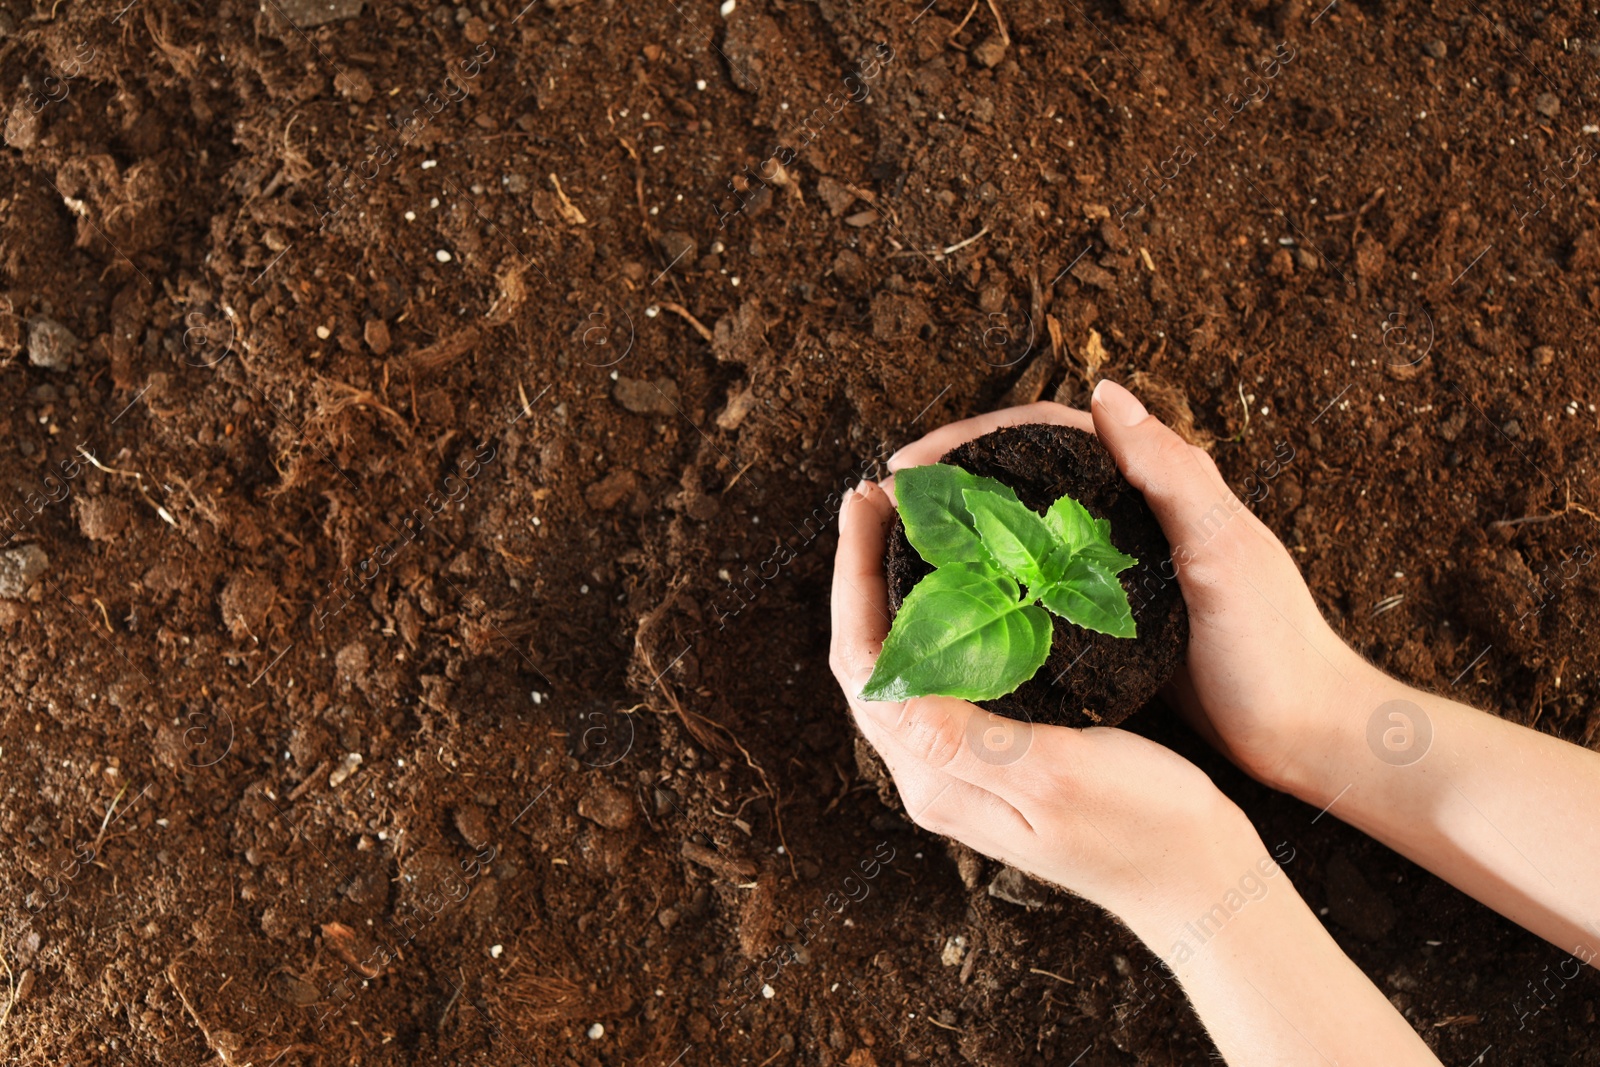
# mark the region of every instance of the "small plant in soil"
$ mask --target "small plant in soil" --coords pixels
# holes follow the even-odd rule
[[[1112,546],[1110,520],[1095,518],[1071,495],[1058,496],[1041,515],[1026,505],[1008,485],[945,463],[903,470],[896,475],[896,496],[905,535],[922,560],[934,567],[904,598],[862,697],[871,700],[902,700],[921,695],[943,695],[977,701],[1008,695],[1033,677],[1050,654],[1054,630],[1051,613],[1087,630],[1119,638],[1138,636],[1128,596],[1117,576],[1139,562]]]
[[[891,700],[922,693],[964,697],[996,715],[1059,726],[1115,726],[1143,707],[1179,666],[1189,639],[1189,622],[1162,526],[1095,436],[1067,426],[1007,426],[947,451],[937,462],[965,473],[903,471],[897,476],[899,511],[890,527],[883,565],[893,626],[865,694]],[[953,639],[969,607],[996,617],[964,643]],[[927,605],[902,618],[912,598]],[[1053,560],[1062,544],[1075,548]],[[989,578],[974,577],[973,564]],[[984,700],[977,693],[1001,693]]]

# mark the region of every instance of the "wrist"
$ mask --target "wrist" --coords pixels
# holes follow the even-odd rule
[[[1173,867],[1140,881],[1109,908],[1158,956],[1171,965],[1175,948],[1193,937],[1194,923],[1211,915],[1213,922],[1263,894],[1263,885],[1281,874],[1277,864],[1293,858],[1292,850],[1285,856],[1273,856],[1241,809],[1223,796],[1206,822],[1191,835],[1189,846],[1182,850]]]
[[[1428,743],[1425,735],[1419,736],[1413,689],[1379,670],[1349,649],[1336,667],[1341,680],[1313,698],[1317,711],[1287,757],[1266,784],[1319,807],[1329,802],[1376,758],[1399,767],[1416,755],[1415,746]],[[1404,703],[1388,707],[1394,700],[1413,703],[1409,711]]]

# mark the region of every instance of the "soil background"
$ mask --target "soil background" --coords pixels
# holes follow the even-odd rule
[[[1039,396],[1081,405],[1101,375],[1127,383],[1194,438],[1290,547],[1339,632],[1389,672],[1582,745],[1600,740],[1597,581],[1596,139],[1600,25],[1580,3],[1123,2],[547,1],[433,7],[345,0],[1,2],[0,499],[27,593],[0,601],[0,950],[0,1058],[15,1063],[1194,1064],[1215,1053],[1181,997],[1115,920],[916,831],[858,769],[843,702],[827,670],[827,588],[839,494],[897,446],[948,420]],[[1450,1064],[1593,1063],[1598,985],[1548,946],[1320,812],[1242,780],[1157,706],[1129,722],[1199,760],[1250,813],[1287,874],[1351,955]]]

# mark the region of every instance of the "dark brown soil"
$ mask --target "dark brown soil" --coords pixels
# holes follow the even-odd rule
[[[839,494],[895,448],[945,421],[1042,395],[1083,406],[1096,376],[1114,376],[1207,443],[1226,477],[1288,544],[1339,632],[1388,671],[1582,745],[1600,742],[1600,568],[1590,566],[1600,491],[1597,172],[1570,163],[1597,118],[1600,28],[1584,4],[997,2],[712,1],[396,2],[0,0],[0,534],[47,557],[23,599],[0,599],[0,989],[20,994],[0,1030],[5,1063],[358,1064],[1199,1064],[1212,1052],[1202,1028],[1125,930],[1087,904],[1045,893],[1031,909],[988,893],[997,869],[912,829],[855,773],[845,704],[829,674],[827,594]],[[1245,809],[1342,946],[1449,1064],[1598,1063],[1594,974],[1545,984],[1566,958],[1336,820],[1244,781],[1163,712],[1129,720],[1199,761]],[[1172,153],[1215,110],[1214,136],[1176,171]],[[784,183],[763,160],[792,147]]]
[[[1110,519],[1114,547],[1140,561],[1120,577],[1126,591],[1153,590],[1149,595],[1130,597],[1137,631],[1135,639],[1122,639],[1090,631],[1052,614],[1054,629],[1050,654],[1036,675],[1008,695],[980,703],[987,711],[1031,722],[1068,726],[1117,725],[1151,700],[1183,660],[1188,634],[1187,616],[1177,583],[1162,578],[1162,565],[1170,575],[1170,547],[1156,519],[1140,493],[1121,476],[1109,454],[1093,435],[1067,426],[1025,425],[996,431],[952,449],[940,460],[1011,486],[1023,503],[1041,513],[1063,494],[1070,495],[1097,518]],[[891,528],[886,566],[891,614],[897,614],[905,596],[932,568],[915,553],[897,516]]]

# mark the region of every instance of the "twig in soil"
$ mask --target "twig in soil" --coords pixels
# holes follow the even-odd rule
[[[425,375],[445,368],[476,346],[479,339],[479,332],[476,328],[470,327],[457,333],[411,353],[400,361],[401,367],[417,376]]]
[[[587,224],[587,220],[579,208],[573,204],[563,189],[556,174],[552,173],[547,176],[549,181],[554,188],[561,205],[560,212],[564,220],[573,225],[581,226]]]
[[[103,621],[109,634],[114,634],[114,631],[109,621],[108,613],[102,601],[98,598],[92,598],[92,602],[98,607],[102,615]]]
[[[973,3],[966,14],[960,22],[951,32],[948,36],[952,39],[959,34],[965,27],[977,10],[981,0],[973,0]]]
[[[1070,985],[1076,985],[1075,981],[1050,971],[1042,969],[1029,967],[1030,973],[1046,976]]]
[[[1560,511],[1542,515],[1530,515],[1513,519],[1497,520],[1488,524],[1491,528],[1498,529],[1526,524],[1535,524],[1553,521],[1563,517],[1570,512],[1575,512],[1586,516],[1596,521],[1600,521],[1600,515],[1581,505],[1569,500],[1567,505]]]
[[[977,233],[966,239],[951,245],[941,248],[937,246],[924,250],[912,248],[906,248],[891,254],[891,258],[900,256],[915,255],[933,255],[937,257],[946,257],[972,244],[989,233],[989,227],[985,226]]]
[[[3,969],[9,985],[9,993],[4,1010],[0,1012],[0,1032],[3,1032],[6,1023],[17,998],[17,984],[7,958],[1,946],[0,948],[0,965]]]
[[[456,987],[452,995],[442,1011],[436,1026],[436,1031],[442,1033],[445,1023],[450,1012],[463,992],[465,983],[463,974],[462,983]]]
[[[167,979],[177,993],[183,1006],[193,1022],[201,1032],[206,1044],[222,1061],[228,1067],[233,1067],[234,1060],[230,1049],[218,1045],[209,1029],[196,1011],[177,979],[177,960],[173,960],[166,972]]]
[[[754,862],[745,858],[726,856],[706,846],[699,845],[686,839],[681,846],[681,853],[683,857],[732,881],[757,876],[758,868]]]
[[[930,1015],[925,1014],[926,1020],[931,1024],[953,1032],[960,1033],[964,1032],[959,1028],[942,1022]]]
[[[684,319],[708,342],[713,342],[713,333],[707,327],[682,305],[672,302],[662,301],[658,305],[661,309],[675,313]]]
[[[319,405],[318,415],[333,416],[352,406],[362,406],[369,407],[392,419],[406,437],[411,437],[412,433],[411,428],[399,414],[383,403],[372,392],[317,374],[316,380],[328,386],[342,395],[324,405]]]
[[[117,475],[134,479],[139,493],[156,512],[161,519],[176,528],[178,524],[170,512],[150,498],[144,487],[144,476],[139,473],[105,466],[81,444],[76,449],[90,464],[105,473]]]
[[[1004,44],[1009,48],[1012,42],[1006,23],[998,5],[998,0],[988,0],[988,4],[995,17],[1000,35]]]
[[[1404,601],[1406,594],[1400,593],[1385,598],[1377,603],[1369,614],[1372,618],[1396,608]]]

